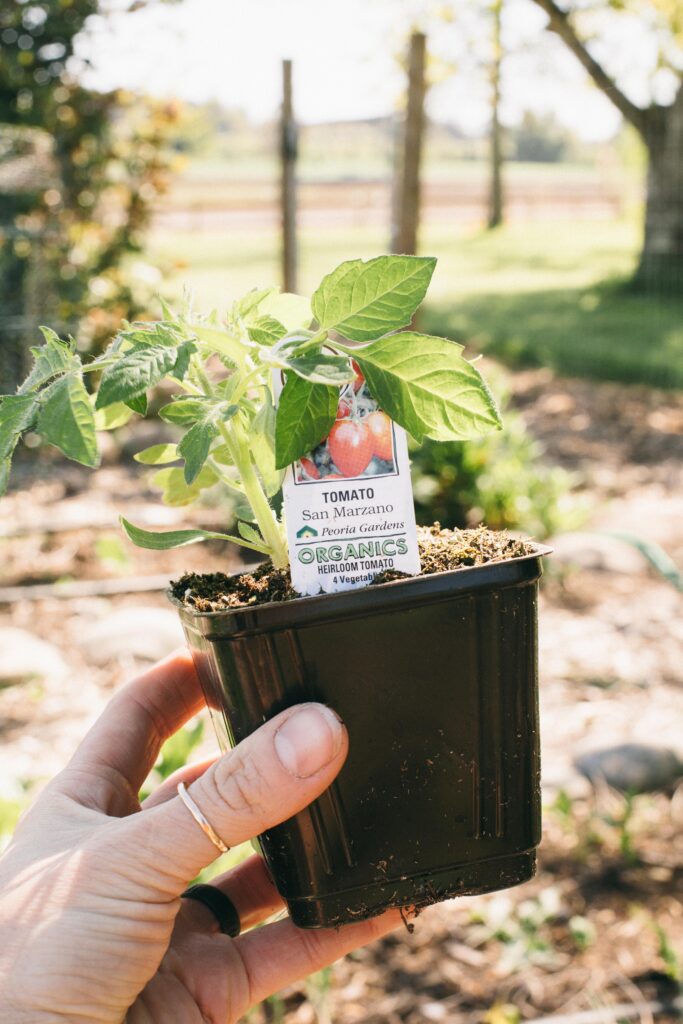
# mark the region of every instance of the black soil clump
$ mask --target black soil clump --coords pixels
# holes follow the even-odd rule
[[[172,583],[172,593],[179,600],[200,612],[208,612],[292,600],[300,596],[292,587],[289,569],[275,569],[269,561],[252,570],[232,577],[222,573],[204,574],[189,573]],[[443,529],[437,523],[430,527],[418,527],[418,543],[422,568],[421,576],[506,560],[534,553],[533,542],[512,537],[507,531],[492,531],[483,526],[472,529],[453,530]],[[392,569],[378,575],[371,585],[407,578],[405,574]]]

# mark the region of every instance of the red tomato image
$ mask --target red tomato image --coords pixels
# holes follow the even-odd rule
[[[391,421],[387,414],[381,411],[376,411],[368,415],[364,421],[370,433],[373,454],[383,461],[393,461],[393,443]]]
[[[335,465],[340,471],[344,477],[355,477],[361,475],[369,464],[373,456],[372,445],[369,431],[363,420],[359,422],[345,419],[336,422],[329,433],[328,449]]]
[[[338,406],[336,417],[338,419],[348,418],[351,414],[352,409],[351,406],[351,402],[346,399],[341,399]]]
[[[352,367],[356,375],[355,381],[353,383],[354,392],[358,392],[365,382],[365,378],[357,361],[352,359],[351,361]]]
[[[304,457],[299,460],[301,467],[304,471],[306,477],[310,479],[320,479],[320,473],[313,460]]]

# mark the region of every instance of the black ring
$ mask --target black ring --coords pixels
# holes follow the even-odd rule
[[[182,897],[195,900],[205,905],[212,913],[218,922],[219,928],[222,933],[234,938],[240,935],[241,925],[239,915],[234,905],[227,895],[215,886],[204,884],[195,884],[182,893]]]

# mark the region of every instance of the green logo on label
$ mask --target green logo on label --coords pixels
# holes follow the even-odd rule
[[[318,536],[318,531],[314,528],[308,525],[304,525],[296,534],[297,538],[301,539],[305,539],[314,538]]]

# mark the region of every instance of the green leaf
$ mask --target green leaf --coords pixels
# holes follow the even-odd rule
[[[42,407],[37,426],[40,433],[48,442],[61,450],[68,458],[93,468],[99,464],[99,455],[96,435],[95,414],[87,391],[80,377],[68,376],[54,383],[45,393],[47,397]]]
[[[284,468],[316,446],[329,432],[335,422],[339,396],[338,388],[310,382],[293,373],[288,373],[280,398],[277,412],[275,465],[279,469]]]
[[[259,549],[264,553],[268,553],[269,549],[259,532],[252,526],[240,520],[237,525],[240,536],[255,548]]]
[[[80,367],[80,359],[74,355],[72,342],[63,342],[54,331],[46,327],[40,328],[46,343],[41,347],[35,347],[31,349],[34,359],[34,365],[29,375],[19,389],[18,393],[23,395],[36,390],[59,374]]]
[[[278,320],[270,316],[260,316],[248,328],[248,333],[251,340],[258,344],[268,346],[273,344],[281,339],[287,332],[286,327]]]
[[[479,371],[462,356],[462,347],[446,339],[409,332],[405,332],[383,338],[353,353],[366,379],[369,390],[384,411],[420,442],[425,436],[441,441],[470,439],[501,428],[501,419],[494,400]]]
[[[269,296],[278,294],[278,289],[274,287],[263,289],[255,288],[251,290],[244,296],[235,302],[233,308],[234,316],[242,318],[247,318],[251,315],[255,314],[259,307]]]
[[[196,345],[190,341],[185,341],[179,346],[176,361],[173,370],[173,377],[181,382],[186,374],[189,367],[191,355],[197,351]]]
[[[178,446],[178,453],[185,460],[184,473],[186,484],[192,484],[198,475],[206,460],[212,443],[218,434],[218,428],[209,421],[203,420],[195,423],[184,436]]]
[[[179,357],[178,348],[157,345],[134,348],[122,355],[117,362],[107,368],[103,373],[97,397],[96,407],[99,409],[120,401],[128,402],[141,395],[160,381],[173,370]]]
[[[345,337],[357,341],[369,341],[409,324],[429,285],[436,263],[435,258],[398,255],[388,255],[365,261],[358,260],[345,262],[324,278],[312,299],[312,309],[321,329],[334,330]]]
[[[134,413],[143,416],[147,414],[148,404],[147,395],[143,393],[136,397],[128,400],[124,404]]]
[[[277,469],[275,463],[275,447],[276,413],[269,396],[259,410],[251,423],[250,436],[250,448],[266,493],[269,498],[276,494],[280,490],[284,473],[283,469]]]
[[[187,338],[181,323],[172,321],[157,321],[155,322],[139,322],[119,332],[116,339],[119,345],[148,347],[153,346],[177,347]]]
[[[205,417],[208,411],[208,404],[210,400],[206,398],[179,398],[161,408],[158,413],[161,419],[171,423],[189,425]]]
[[[154,550],[166,550],[207,540],[214,539],[229,541],[254,549],[255,545],[244,539],[221,533],[194,529],[160,532],[153,532],[137,527],[121,516],[120,522],[125,532],[131,541],[139,547]]]
[[[235,365],[239,367],[243,366],[248,353],[248,349],[243,342],[225,330],[214,326],[192,325],[192,329],[203,346],[215,353],[226,358]]]
[[[167,468],[158,471],[152,478],[152,484],[162,490],[162,499],[165,504],[174,507],[183,507],[192,503],[198,499],[202,490],[212,486],[218,482],[218,476],[210,467],[204,466],[192,484],[186,484],[183,469],[179,467]]]
[[[310,352],[301,356],[291,355],[281,351],[267,352],[261,357],[263,362],[275,368],[290,370],[309,382],[339,387],[354,380],[355,374],[347,356],[334,355],[318,352]]]
[[[149,447],[134,455],[135,461],[145,465],[162,465],[174,462],[180,457],[177,448],[176,444],[159,444]]]
[[[17,395],[4,396],[0,397],[0,460],[7,459],[11,456],[22,433],[29,429],[33,424],[39,406],[36,397],[32,395]]]
[[[266,315],[275,319],[283,325],[287,332],[303,327],[308,327],[312,319],[311,302],[309,298],[292,293],[280,293],[271,291],[259,305],[259,315]]]
[[[8,457],[0,460],[0,496],[2,496],[6,491],[9,479],[11,464],[11,459]]]
[[[103,409],[100,409],[95,412],[95,422],[96,430],[100,431],[104,431],[116,429],[126,424],[130,419],[133,414],[133,410],[123,402],[117,402]]]

